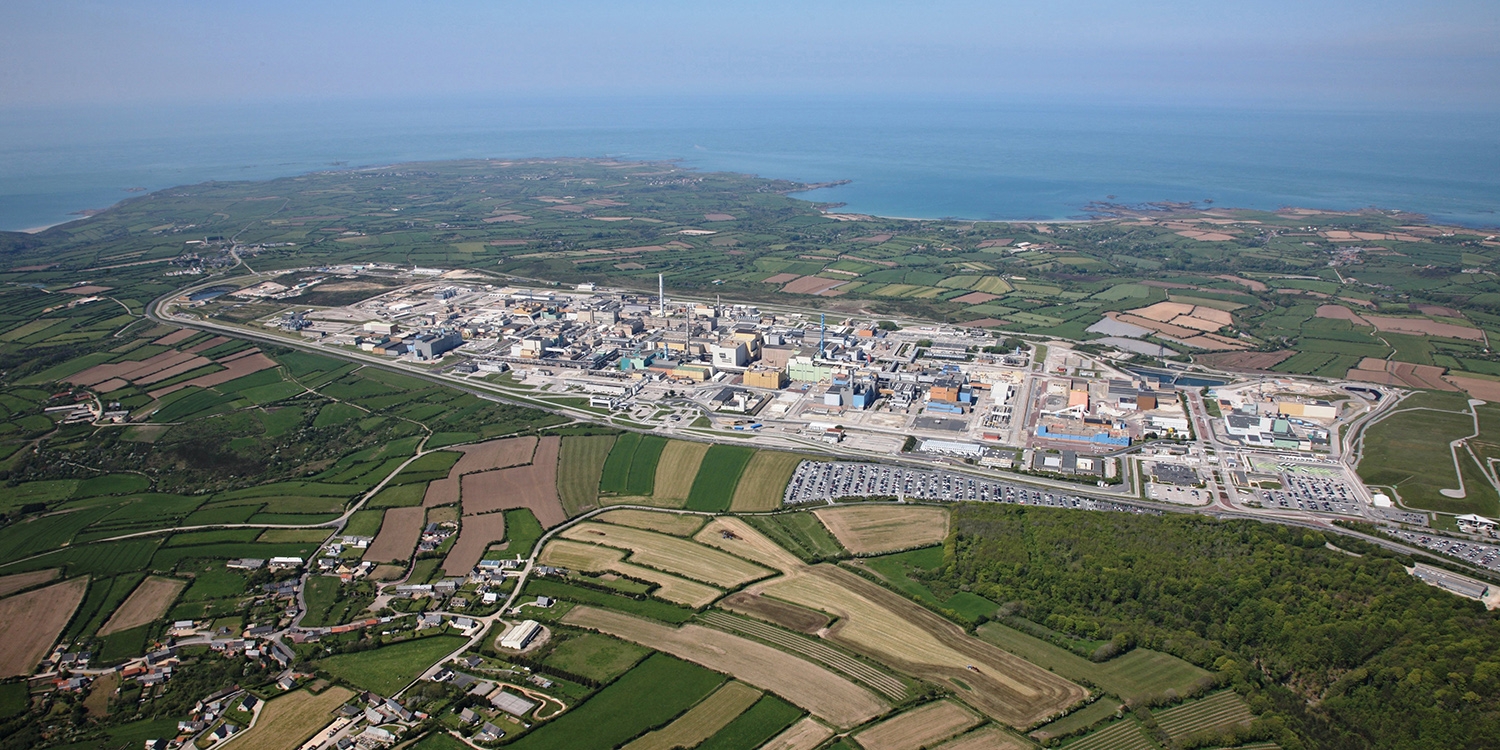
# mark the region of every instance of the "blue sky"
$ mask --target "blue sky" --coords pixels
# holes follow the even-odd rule
[[[238,2],[7,0],[0,4],[0,106],[149,102],[216,102],[421,96],[545,94],[793,94],[1038,96],[1146,101],[1473,108],[1493,107],[1500,92],[1500,2],[1471,0],[1324,2],[899,2],[530,2]]]

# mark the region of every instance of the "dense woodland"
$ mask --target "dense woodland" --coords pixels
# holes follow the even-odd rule
[[[934,583],[967,590],[1008,605],[1006,610],[1078,638],[1133,643],[1170,652],[1213,670],[1315,748],[1490,748],[1500,739],[1500,620],[1478,604],[1425,585],[1406,574],[1402,557],[1344,538],[1275,525],[1176,515],[1157,517],[970,504],[958,507],[943,569],[931,574]],[[1330,540],[1362,557],[1326,548]]]

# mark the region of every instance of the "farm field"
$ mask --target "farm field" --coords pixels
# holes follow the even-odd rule
[[[938,701],[911,710],[881,722],[854,735],[854,739],[866,750],[920,750],[955,736],[984,722],[969,709],[951,701]]]
[[[824,611],[838,618],[827,638],[907,674],[956,687],[959,696],[997,720],[1016,727],[1027,727],[1082,700],[1087,694],[1083,688],[1018,657],[965,634],[959,627],[901,596],[839,568],[825,564],[751,589],[800,605]],[[978,664],[978,672],[966,668]]]
[[[753,705],[699,746],[699,750],[755,750],[804,716],[805,712],[775,695],[766,694]]]
[[[787,653],[735,635],[690,624],[676,628],[623,614],[582,606],[570,611],[562,620],[567,624],[601,631],[731,675],[740,680],[783,697],[824,720],[842,727],[856,726],[884,712],[890,706],[869,691],[826,669]]]
[[[360,688],[388,696],[403,688],[439,659],[463,645],[467,640],[457,636],[438,635],[395,643],[366,651],[334,655],[314,662],[317,667]]]
[[[646,511],[631,509],[621,509],[607,512],[593,517],[596,521],[618,525],[626,526],[683,537],[691,536],[705,525],[706,520],[704,516],[693,514],[684,514]]]
[[[1156,745],[1147,735],[1145,731],[1137,722],[1129,717],[1061,746],[1070,750],[1155,750]]]
[[[942,542],[947,536],[949,515],[947,509],[931,506],[862,504],[858,505],[817,509],[812,512],[828,529],[843,547],[856,554],[877,554],[933,545]]]
[[[748,516],[744,520],[772,539],[780,546],[792,552],[806,562],[818,562],[846,556],[847,552],[820,521],[810,512],[781,513],[767,516]]]
[[[1223,732],[1238,726],[1247,725],[1255,718],[1242,699],[1230,689],[1175,707],[1152,712],[1159,727],[1174,740],[1180,740],[1200,732]]]
[[[449,550],[443,562],[444,571],[449,575],[467,575],[480,562],[491,545],[503,541],[505,534],[505,515],[501,513],[490,513],[485,515],[465,516],[460,519],[460,531],[457,540]]]
[[[738,557],[749,560],[785,573],[794,572],[805,567],[803,562],[738,517],[722,516],[713,519],[694,537],[695,541],[708,546],[716,547]]]
[[[938,746],[933,750],[1028,750],[1032,745],[1012,736],[995,727],[987,727],[965,734]]]
[[[624,562],[625,550],[561,539],[547,543],[539,560],[544,564],[584,572],[601,572],[610,571],[633,578],[651,582],[660,586],[652,594],[663,599],[695,608],[705,606],[723,594],[722,590],[711,586]]]
[[[588,522],[567,528],[561,535],[565,539],[617,547],[631,552],[630,562],[644,566],[651,567],[720,587],[731,588],[768,575],[770,571],[746,561],[705,546],[679,538],[633,528]]]
[[[660,437],[635,433],[626,433],[617,438],[602,469],[599,492],[604,495],[618,495],[640,497],[650,495],[654,489],[657,464],[668,440]]]
[[[150,576],[143,581],[118,608],[98,632],[100,637],[149,624],[162,618],[187,585],[186,581],[155,576]]]
[[[607,436],[571,436],[563,438],[560,451],[557,490],[565,513],[571,517],[596,507],[604,464],[617,437]]]
[[[623,750],[671,750],[682,747],[694,747],[719,731],[748,709],[762,696],[762,692],[741,682],[730,681],[663,728],[650,732],[625,745]]]
[[[708,511],[723,511],[729,509],[742,473],[756,451],[748,447],[714,444],[704,456],[687,498],[686,507],[691,510]]]
[[[364,552],[363,559],[379,562],[405,561],[411,558],[419,541],[425,521],[426,509],[419,506],[396,507],[386,510],[378,533]]]
[[[1172,690],[1181,695],[1190,692],[1197,682],[1210,676],[1207,671],[1171,655],[1143,648],[1137,648],[1105,662],[1095,662],[1062,648],[998,622],[990,622],[979,627],[976,632],[984,640],[1071,679],[1087,680],[1121,699],[1140,700]]]
[[[809,716],[797,722],[767,743],[760,750],[813,750],[833,735],[833,731]]]
[[[657,464],[653,497],[664,504],[680,506],[687,501],[702,462],[711,447],[706,443],[672,440],[666,444]]]
[[[548,652],[544,659],[547,664],[574,674],[605,682],[611,680],[627,671],[649,654],[649,650],[636,644],[593,632],[585,632],[562,640]]]
[[[462,507],[465,515],[489,513],[500,510],[528,508],[546,529],[564,523],[567,518],[557,494],[556,483],[561,437],[542,437],[537,443],[532,464],[464,475],[461,480]]]
[[[782,630],[760,622],[715,611],[710,611],[702,614],[702,622],[721,629],[761,640],[814,661],[868,685],[894,701],[904,700],[908,692],[901,680],[839,651],[815,639]]]
[[[22,573],[0,576],[0,597],[8,596],[13,593],[51,580],[57,577],[60,571],[55,568],[51,568]]]
[[[88,578],[75,578],[53,585],[0,599],[0,679],[28,675],[46,655],[83,599],[88,585]]]
[[[1032,738],[1044,742],[1054,737],[1067,736],[1114,717],[1122,705],[1117,701],[1106,698],[1102,698],[1083,708],[1077,710],[1060,719],[1049,723],[1029,733]]]
[[[295,750],[333,720],[333,712],[355,695],[344,687],[332,686],[315,695],[304,690],[287,693],[266,702],[255,725],[234,741],[234,746],[242,750]]]
[[[665,724],[714,692],[725,681],[724,677],[694,664],[663,654],[655,654],[594,695],[582,704],[521,737],[509,746],[518,750],[549,750],[566,747],[591,748],[617,747],[651,728]],[[641,701],[643,695],[651,695],[653,700]]]
[[[730,512],[756,512],[771,511],[781,507],[786,487],[797,467],[805,457],[796,454],[764,450],[759,450],[749,461],[735,490],[729,508]]]

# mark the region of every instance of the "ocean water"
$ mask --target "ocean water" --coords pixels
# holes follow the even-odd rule
[[[1500,113],[1390,112],[978,100],[729,98],[659,99],[530,97],[519,99],[254,103],[208,106],[0,109],[0,229],[19,230],[69,221],[78,210],[103,208],[130,196],[128,188],[158,189],[208,180],[264,179],[321,169],[468,157],[606,156],[631,159],[678,159],[688,166],[813,182],[851,180],[847,185],[806,193],[805,198],[848,204],[845,210],[889,216],[991,220],[1080,218],[1088,202],[1213,201],[1216,206],[1273,209],[1288,205],[1342,210],[1373,206],[1414,211],[1447,222],[1476,226],[1500,226]]]

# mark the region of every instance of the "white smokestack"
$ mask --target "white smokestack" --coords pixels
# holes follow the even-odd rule
[[[659,316],[665,318],[664,278],[663,274],[658,274],[659,292],[658,291],[659,309]]]

